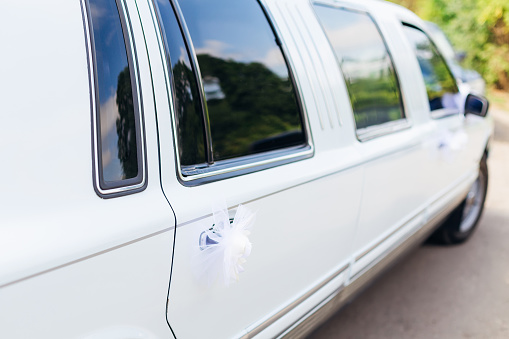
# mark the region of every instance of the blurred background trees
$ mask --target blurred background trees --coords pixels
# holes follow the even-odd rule
[[[462,66],[474,69],[481,73],[488,84],[502,90],[509,91],[509,0],[391,0],[390,1],[404,6],[418,14],[421,18],[438,24],[445,32],[457,50],[466,51],[466,56]]]

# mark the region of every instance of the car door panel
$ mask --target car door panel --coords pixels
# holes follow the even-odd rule
[[[427,197],[434,192],[428,183],[431,179],[426,174],[434,164],[427,161],[428,156],[426,148],[422,144],[422,140],[428,134],[425,130],[420,138],[416,128],[412,131],[404,131],[394,135],[381,138],[370,142],[384,145],[379,149],[392,149],[395,151],[375,156],[375,160],[366,164],[362,204],[355,242],[355,262],[351,272],[354,274],[363,269],[365,265],[370,263],[369,257],[374,260],[386,249],[395,243],[402,236],[400,230],[404,229],[413,230],[422,224],[422,213],[426,206]],[[371,146],[375,149],[375,145],[365,144],[366,149]],[[395,147],[395,145],[410,145],[403,147]]]
[[[360,201],[362,177],[362,168],[357,166],[359,158],[354,147],[345,143],[345,139],[334,137],[335,130],[328,129],[313,136],[313,148],[331,149],[329,142],[344,142],[344,147],[322,152],[311,159],[297,161],[242,175],[215,179],[213,172],[209,181],[195,184],[182,181],[175,160],[174,140],[169,132],[174,127],[171,117],[172,96],[164,93],[155,89],[160,140],[163,189],[176,213],[177,225],[174,259],[168,306],[168,321],[177,336],[228,337],[240,336],[249,331],[259,331],[273,322],[272,315],[278,314],[278,319],[292,310],[287,307],[296,301],[302,302],[325,281],[335,285],[336,290],[346,278],[346,269]],[[212,213],[215,205],[227,204],[233,217],[235,208],[241,203],[256,212],[257,220],[250,236],[253,248],[238,282],[226,287],[218,282],[211,286],[196,278],[193,261],[199,249],[199,235],[213,225]],[[164,64],[153,64],[153,82],[159,84],[166,84]],[[159,53],[161,42],[149,36],[149,54]],[[313,103],[310,87],[303,84],[303,101]],[[309,115],[316,115],[316,107],[308,104],[306,110]],[[292,312],[295,321],[308,310],[301,307],[299,313]],[[307,72],[309,63],[300,68],[296,72]],[[308,120],[313,124],[318,121],[315,117]],[[295,60],[290,60],[290,64],[299,63]],[[140,7],[140,12],[148,9]],[[318,74],[306,73],[314,77]]]
[[[192,317],[202,324],[200,335],[211,334],[220,337],[238,336],[242,331],[253,323],[264,319],[265,315],[280,311],[334,273],[341,270],[348,262],[349,240],[353,235],[360,195],[358,188],[362,180],[361,171],[354,169],[313,180],[309,183],[293,184],[283,178],[293,177],[292,173],[304,173],[307,166],[293,164],[252,175],[209,184],[205,186],[187,189],[190,195],[179,195],[182,202],[174,204],[176,211],[181,211],[184,219],[177,213],[177,219],[183,222],[178,226],[173,275],[170,291],[168,319],[177,336],[197,335],[200,330],[193,326],[185,326],[184,318]],[[226,287],[217,282],[212,286],[207,286],[206,281],[199,281],[193,271],[193,260],[199,253],[199,234],[213,225],[213,218],[207,217],[212,211],[211,207],[218,191],[224,192],[224,198],[234,202],[231,208],[240,203],[246,203],[246,207],[256,212],[256,222],[250,237],[253,248],[238,283]],[[274,191],[270,187],[276,179],[285,189]],[[222,305],[223,310],[219,315],[215,311],[217,305]],[[200,206],[203,214],[196,214],[196,206]],[[183,204],[192,199],[192,203]]]

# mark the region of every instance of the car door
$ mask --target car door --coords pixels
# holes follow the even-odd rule
[[[164,317],[171,265],[175,217],[161,190],[156,122],[149,65],[142,32],[134,1],[91,0],[14,3],[3,3],[0,11],[1,43],[12,47],[12,53],[5,53],[2,58],[3,140],[9,140],[9,147],[0,148],[1,157],[8,166],[2,167],[2,175],[9,179],[4,182],[0,196],[2,215],[0,230],[0,326],[3,338],[168,338],[173,337]]]
[[[165,58],[159,64],[152,61],[159,125],[163,187],[176,213],[177,228],[168,306],[168,321],[177,337],[236,337],[264,332],[267,336],[275,336],[317,304],[338,290],[344,282],[361,195],[362,169],[351,165],[358,161],[353,130],[346,119],[340,122],[337,103],[329,91],[339,91],[337,82],[331,90],[324,86],[326,81],[341,79],[327,77],[325,68],[314,63],[319,56],[317,51],[300,54],[304,43],[313,44],[308,31],[300,32],[304,18],[313,22],[313,13],[307,10],[307,0],[298,3],[301,19],[287,14],[297,10],[295,5],[270,4],[276,9],[271,14],[288,21],[278,21],[277,29],[268,21],[265,8],[255,1],[223,1],[211,3],[188,1],[172,2],[160,0],[139,8],[142,18],[153,16],[158,24],[152,38],[148,32],[152,22],[145,22],[149,53],[158,56],[161,50]],[[217,205],[227,207],[227,218],[235,218],[240,203],[257,215],[248,237],[253,249],[243,265],[245,272],[225,282],[222,268],[211,272],[212,280],[200,278],[196,273],[211,269],[196,259],[214,260],[202,254],[209,241],[203,236],[217,230],[218,219],[213,217]],[[310,84],[321,84],[328,92],[320,93]],[[314,20],[315,30],[320,28]]]
[[[465,98],[468,93],[462,93],[458,88],[455,80],[439,50],[425,32],[417,26],[404,22],[402,28],[404,33],[413,50],[413,57],[417,59],[425,88],[428,103],[429,115],[435,129],[433,147],[437,151],[433,159],[436,164],[435,168],[434,183],[440,191],[439,197],[444,195],[463,183],[471,183],[477,176],[479,162],[486,147],[485,141],[487,137],[486,132],[490,128],[486,128],[487,120],[477,116],[463,114]],[[431,209],[440,209],[443,205],[439,202]]]
[[[421,119],[412,99],[413,80],[406,67],[399,57],[398,43],[391,37],[397,33],[390,18],[378,21],[389,13],[383,13],[383,8],[365,8],[358,6],[352,8],[319,2],[314,5],[314,9],[333,48],[339,65],[344,73],[356,123],[358,148],[362,155],[365,169],[362,193],[362,201],[353,248],[351,279],[356,279],[361,272],[381,258],[404,238],[423,225],[425,205],[428,198],[433,195],[433,187],[429,185],[432,163],[425,145],[432,136],[432,130],[427,119]]]

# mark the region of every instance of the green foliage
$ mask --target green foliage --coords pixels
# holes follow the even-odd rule
[[[224,95],[223,99],[208,99],[207,104],[210,121],[214,159],[221,160],[287,146],[304,143],[300,116],[291,81],[287,78],[282,78],[259,62],[244,63],[217,58],[207,54],[199,54],[198,58],[203,78],[211,77],[216,78]]]
[[[397,120],[402,117],[402,113],[400,105],[400,100],[396,85],[393,80],[393,76],[392,72],[384,77],[371,77],[358,79],[354,82],[348,82],[350,97],[354,111],[354,115],[357,129],[362,128]]]
[[[456,48],[467,52],[467,56],[464,62],[464,66],[478,70],[488,83],[496,86],[501,89],[509,90],[509,1],[504,0],[392,0],[391,1],[410,8],[424,19],[437,23],[449,37]]]

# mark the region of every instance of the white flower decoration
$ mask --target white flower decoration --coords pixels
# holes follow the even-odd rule
[[[239,205],[234,218],[230,220],[226,208],[213,212],[214,225],[200,234],[199,244],[200,248],[199,259],[199,266],[200,276],[204,276],[210,285],[221,275],[226,286],[239,280],[239,274],[244,271],[243,266],[251,252],[252,245],[248,237],[251,234],[249,230],[255,222],[255,214],[243,205]]]

